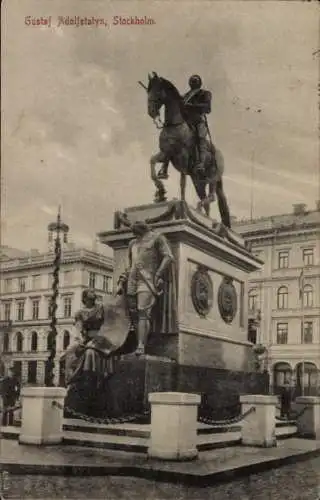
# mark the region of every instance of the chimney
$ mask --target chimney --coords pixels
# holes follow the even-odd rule
[[[320,211],[320,200],[316,200],[316,210],[319,211]]]
[[[293,214],[296,215],[301,215],[305,213],[306,206],[307,205],[303,203],[293,204]]]

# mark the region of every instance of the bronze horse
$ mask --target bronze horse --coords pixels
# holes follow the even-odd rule
[[[169,81],[159,76],[153,72],[149,79],[147,90],[148,96],[148,114],[161,130],[159,138],[159,152],[153,155],[150,160],[151,172],[151,177],[157,189],[155,197],[156,202],[165,201],[166,192],[162,181],[158,178],[155,166],[159,163],[167,164],[170,162],[180,173],[180,180],[181,200],[185,202],[186,176],[190,175],[200,201],[196,207],[200,212],[203,207],[208,217],[210,210],[210,203],[215,200],[215,194],[217,195],[218,205],[222,222],[225,226],[230,228],[230,215],[222,180],[224,166],[222,153],[209,142],[207,142],[207,155],[203,173],[198,173],[195,167],[197,159],[196,135],[187,122],[184,107],[183,100],[175,86]],[[164,106],[165,121],[161,127],[157,121],[160,110]]]

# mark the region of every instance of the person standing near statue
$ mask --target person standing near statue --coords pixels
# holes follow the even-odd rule
[[[152,231],[144,221],[138,221],[132,224],[131,229],[135,237],[130,243],[128,251],[129,268],[126,272],[126,292],[129,314],[137,335],[137,344],[136,355],[144,355],[146,347],[151,330],[161,333],[177,333],[176,289],[173,254],[168,242],[164,235]],[[121,286],[117,293],[122,293],[124,281],[120,280]]]
[[[9,409],[14,407],[19,397],[20,393],[20,382],[16,376],[13,368],[9,368],[8,375],[3,378],[1,385],[1,392],[3,403],[3,407],[2,426],[13,425],[14,421],[14,412]]]
[[[192,75],[189,79],[189,90],[183,97],[183,102],[185,109],[186,119],[188,123],[194,131],[196,136],[196,142],[198,150],[198,160],[196,166],[197,172],[201,174],[204,173],[205,167],[205,163],[207,152],[207,143],[206,138],[209,132],[207,123],[206,114],[211,113],[211,109],[212,93],[209,91],[202,88],[202,81],[200,75]],[[168,179],[168,164],[165,164],[159,172],[158,177],[160,179]]]

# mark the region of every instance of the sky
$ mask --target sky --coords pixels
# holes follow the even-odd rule
[[[2,228],[1,243],[23,249],[47,247],[47,224],[55,219],[58,205],[62,206],[63,219],[70,227],[70,237],[77,245],[90,246],[97,232],[112,229],[114,210],[152,202],[154,190],[149,174],[149,159],[158,149],[158,132],[147,113],[147,101],[145,91],[137,84],[138,80],[147,81],[148,72],[154,71],[173,82],[181,92],[186,92],[189,75],[196,73],[202,75],[203,85],[213,93],[212,113],[207,118],[214,141],[224,155],[225,165],[224,184],[232,214],[240,218],[250,217],[251,199],[254,217],[290,212],[294,203],[305,203],[312,209],[319,197],[318,98],[317,93],[319,57],[315,53],[319,44],[317,2],[288,1],[196,0],[128,1],[62,0],[7,0],[2,3],[2,183]],[[58,16],[104,17],[109,26],[90,27],[58,26]],[[155,20],[155,24],[144,26],[112,26],[113,16],[146,16]],[[179,177],[171,166],[166,186],[169,198],[179,197]],[[26,26],[26,17],[52,16],[52,26]],[[196,196],[189,180],[186,201],[195,206]],[[211,216],[219,219],[218,210],[214,205]]]

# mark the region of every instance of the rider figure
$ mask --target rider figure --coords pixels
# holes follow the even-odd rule
[[[211,105],[212,95],[210,91],[202,89],[202,81],[199,75],[192,75],[189,79],[189,85],[190,89],[183,97],[183,102],[185,107],[187,122],[194,130],[196,134],[196,138],[199,155],[199,160],[196,167],[199,173],[204,173],[204,167],[207,151],[207,144],[206,137],[208,133],[207,123],[205,115],[211,113]],[[168,163],[165,163],[159,173],[157,178],[164,179],[168,178]]]

